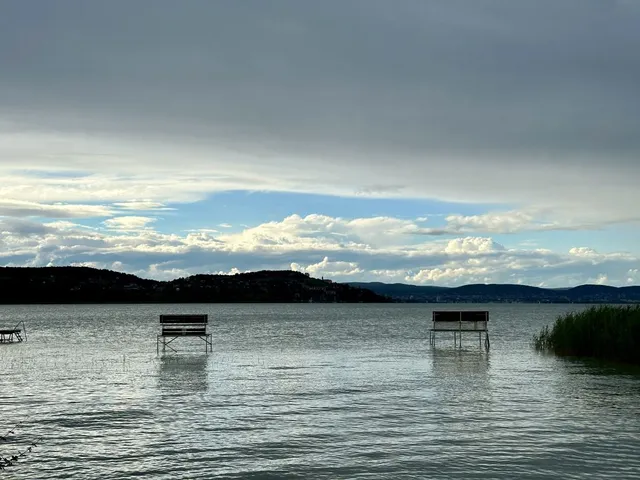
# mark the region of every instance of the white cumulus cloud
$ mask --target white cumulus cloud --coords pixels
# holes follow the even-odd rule
[[[475,237],[467,237],[463,238],[459,238],[451,240],[448,242],[444,250],[446,253],[455,254],[468,254],[489,253],[504,250],[504,246],[495,242],[491,238]]]
[[[103,222],[104,225],[110,229],[127,231],[128,230],[138,230],[148,228],[150,224],[151,224],[157,220],[151,217],[135,216],[121,216],[108,219]]]
[[[229,273],[269,269],[293,269],[339,281],[368,281],[405,282],[429,285],[457,285],[467,283],[519,283],[562,287],[600,281],[615,285],[629,285],[639,281],[640,259],[632,254],[621,252],[599,252],[589,247],[575,247],[565,252],[499,243],[487,235],[446,239],[407,235],[413,228],[409,221],[384,217],[346,219],[322,215],[292,215],[281,220],[255,225],[235,233],[202,232],[164,233],[151,228],[156,219],[149,217],[116,217],[109,219],[108,228],[89,228],[81,224],[64,221],[44,224],[30,220],[10,218],[0,219],[0,256],[3,264],[33,266],[79,264],[113,269],[148,277],[165,279],[200,273]]]
[[[358,264],[354,262],[336,261],[330,261],[328,257],[325,256],[321,262],[304,266],[294,263],[290,264],[291,270],[307,273],[314,277],[321,277],[325,276],[330,277],[347,277],[364,273],[364,270],[358,267]]]

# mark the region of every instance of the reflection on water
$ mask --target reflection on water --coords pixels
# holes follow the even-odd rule
[[[430,351],[432,362],[433,371],[435,375],[460,375],[487,374],[490,366],[490,353],[480,349],[473,350],[454,348],[447,349],[439,348],[432,348]]]
[[[639,372],[637,367],[608,364],[590,360],[566,358],[556,360],[559,375],[553,384],[555,388],[555,395],[573,403],[576,411],[586,415],[596,414],[605,410],[614,416],[618,416],[622,420],[629,415],[640,416],[640,404],[637,399],[640,394]]]
[[[441,411],[451,411],[454,416],[458,415],[457,410],[468,413],[482,411],[487,404],[492,400],[493,394],[490,382],[490,354],[480,349],[470,350],[455,348],[446,349],[432,348],[430,352],[433,379],[438,385],[435,395],[436,401],[442,404]]]
[[[164,355],[159,358],[159,363],[158,384],[160,389],[173,392],[188,393],[206,392],[208,387],[208,380],[207,363],[210,357],[206,354],[196,355],[177,355]]]

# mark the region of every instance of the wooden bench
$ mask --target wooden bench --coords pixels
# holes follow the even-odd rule
[[[482,345],[482,334],[485,333],[485,347],[488,351],[490,345],[488,329],[489,311],[433,311],[432,316],[432,327],[429,331],[431,344],[435,345],[436,332],[453,332],[454,336],[454,345],[457,345],[459,336],[461,347],[462,336],[462,332],[477,332],[480,344]]]
[[[201,339],[205,342],[205,352],[212,351],[212,334],[207,333],[208,314],[181,314],[179,315],[160,315],[161,332],[157,337],[157,351],[159,354],[159,347],[161,339],[164,351],[168,345],[171,350],[176,351],[170,344],[178,338],[183,337],[197,337]]]

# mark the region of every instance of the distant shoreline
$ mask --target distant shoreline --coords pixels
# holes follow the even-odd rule
[[[640,286],[615,287],[599,285],[584,285],[563,289],[552,289],[515,284],[473,284],[454,287],[425,286],[372,282],[339,283],[329,279],[312,277],[308,274],[289,270],[251,272],[232,275],[200,274],[168,281],[144,279],[131,274],[87,267],[0,267],[0,304],[28,305],[41,304],[113,304],[272,303],[292,304],[309,303],[415,303],[440,304],[640,304]]]
[[[263,271],[233,275],[196,275],[169,281],[160,281],[140,278],[130,274],[86,267],[44,267],[40,268],[0,267],[0,304],[150,304],[235,303],[390,303],[392,298],[374,293],[370,290],[316,278],[296,271]]]
[[[631,306],[640,305],[640,302],[545,302],[523,301],[516,302],[506,301],[479,301],[475,302],[467,301],[435,302],[405,302],[401,301],[379,302],[319,302],[267,301],[252,301],[247,301],[138,301],[110,301],[106,302],[86,301],[50,302],[20,302],[22,303],[0,301],[0,306],[13,306],[54,305],[164,305],[171,304],[182,305],[199,304],[214,305],[225,304],[229,305],[256,304],[310,305],[346,305],[363,304],[372,305],[376,304],[393,305],[474,305],[482,304],[485,305],[596,305],[618,305],[622,306],[627,305]]]

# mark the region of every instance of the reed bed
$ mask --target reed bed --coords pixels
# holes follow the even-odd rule
[[[568,313],[557,318],[552,328],[545,326],[540,333],[534,336],[534,347],[539,350],[552,352],[558,355],[565,356],[590,357],[599,359],[640,365],[640,305],[616,306],[605,305],[591,307],[584,311]]]

